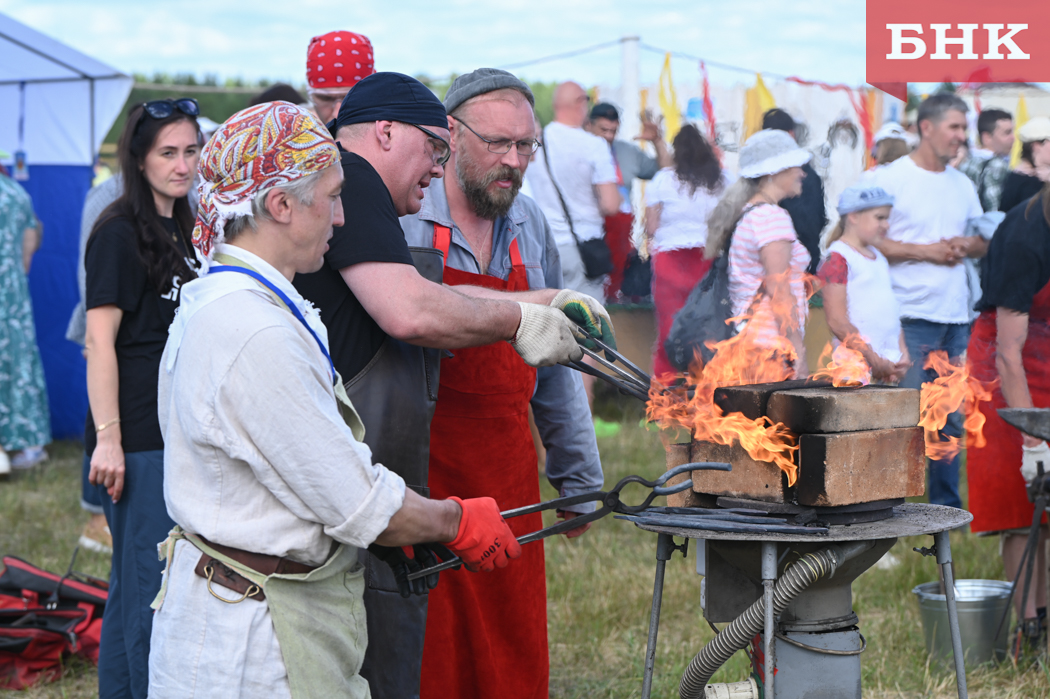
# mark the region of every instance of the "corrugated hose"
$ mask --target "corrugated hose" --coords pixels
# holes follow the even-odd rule
[[[699,699],[704,696],[707,683],[714,674],[732,655],[746,646],[756,634],[763,630],[765,621],[765,601],[761,597],[719,633],[692,660],[682,676],[679,688],[680,699]],[[834,575],[835,570],[844,560],[843,553],[836,547],[829,547],[814,553],[805,554],[796,562],[786,569],[776,582],[773,589],[774,617],[778,617],[799,594],[821,577]]]

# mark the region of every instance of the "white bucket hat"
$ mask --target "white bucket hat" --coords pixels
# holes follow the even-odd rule
[[[751,179],[774,174],[793,167],[798,167],[810,161],[811,153],[799,147],[795,141],[787,132],[771,129],[765,129],[756,133],[749,138],[739,152],[740,177]]]

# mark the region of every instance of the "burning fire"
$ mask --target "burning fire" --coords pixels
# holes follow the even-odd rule
[[[714,402],[714,390],[719,387],[782,381],[793,377],[794,347],[784,338],[761,335],[755,324],[749,324],[740,334],[711,346],[716,352],[710,363],[704,365],[698,353],[694,360],[684,386],[667,387],[654,379],[647,408],[647,417],[666,429],[681,427],[691,430],[694,439],[728,445],[738,442],[753,459],[774,463],[787,474],[789,484],[793,485],[798,475],[792,457],[797,448],[794,437],[780,424],[773,424],[766,418],[751,420],[740,413],[725,414]]]
[[[971,376],[967,365],[952,365],[945,351],[936,351],[929,354],[924,368],[933,370],[938,374],[938,378],[922,385],[920,396],[920,425],[925,430],[926,456],[934,460],[942,460],[954,457],[960,450],[959,438],[948,437],[946,441],[941,441],[938,431],[945,426],[948,415],[962,408],[965,415],[964,427],[972,439],[971,445],[980,449],[987,444],[982,432],[986,417],[977,408],[979,402],[992,400],[991,390],[996,384],[985,384]]]
[[[818,361],[818,365],[823,367],[812,374],[810,378],[831,380],[833,387],[852,386],[861,386],[870,384],[872,379],[871,369],[861,353],[856,348],[859,344],[864,344],[864,340],[857,334],[850,334],[839,346],[833,349],[831,342],[826,345]]]

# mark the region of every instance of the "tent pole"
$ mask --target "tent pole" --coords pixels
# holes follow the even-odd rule
[[[89,150],[91,166],[94,168],[96,157],[96,153],[94,139],[96,135],[95,130],[95,79],[91,78],[89,82],[90,88],[90,114],[89,121],[90,125],[89,144]]]

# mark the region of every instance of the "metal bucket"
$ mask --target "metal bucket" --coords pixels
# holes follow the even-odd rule
[[[1004,611],[1009,605],[1010,583],[1001,580],[955,580],[957,608],[962,647],[965,660],[968,665],[975,665],[1005,658],[1008,646],[1007,638],[1012,620],[1007,618],[996,638],[996,630]],[[952,659],[952,648],[945,595],[941,593],[941,583],[937,581],[918,585],[912,590],[918,598],[923,625],[927,652],[937,660],[946,661]]]

